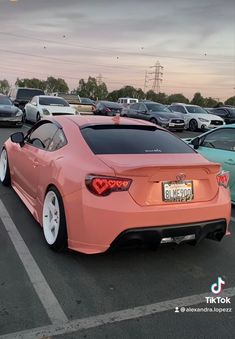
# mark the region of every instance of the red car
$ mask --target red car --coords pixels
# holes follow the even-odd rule
[[[219,164],[210,162],[195,152],[192,148],[168,131],[151,123],[132,119],[116,117],[107,117],[57,116],[40,121],[31,128],[25,136],[20,132],[13,134],[4,144],[0,159],[0,180],[5,185],[11,185],[38,222],[42,225],[46,241],[52,249],[59,250],[67,246],[71,249],[86,253],[94,253],[103,252],[112,247],[123,244],[136,243],[146,243],[152,246],[167,242],[191,241],[195,243],[204,238],[221,240],[228,230],[231,211],[230,193],[228,189],[228,173],[222,172]]]

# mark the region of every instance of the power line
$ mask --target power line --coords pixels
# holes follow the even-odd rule
[[[150,53],[140,53],[123,50],[118,48],[116,49],[112,47],[112,49],[96,47],[91,46],[87,46],[83,44],[66,42],[57,40],[49,39],[43,39],[33,36],[29,36],[18,34],[6,32],[0,32],[1,35],[14,36],[12,37],[23,38],[29,40],[40,41],[44,43],[52,43],[61,45],[68,46],[85,49],[90,50],[94,50],[104,52],[111,52],[113,55],[113,50],[116,53],[128,55],[141,56],[146,56],[158,58],[166,58],[171,59],[204,61],[209,62],[216,62],[216,61],[224,63],[234,63],[233,59],[235,58],[233,56],[213,55],[212,56],[204,55],[201,57],[190,57],[170,55],[158,55]],[[225,62],[225,58],[230,58],[233,60]]]

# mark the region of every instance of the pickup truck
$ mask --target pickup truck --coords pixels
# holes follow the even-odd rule
[[[82,115],[91,115],[95,109],[95,102],[92,100],[88,98],[82,98],[75,94],[69,94],[57,92],[56,93],[52,93],[53,96],[58,96],[63,98],[74,108]]]

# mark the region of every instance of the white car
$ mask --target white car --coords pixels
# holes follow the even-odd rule
[[[186,129],[190,129],[191,131],[195,131],[199,129],[202,130],[207,130],[212,129],[225,124],[224,120],[220,117],[216,115],[210,114],[204,109],[202,107],[195,105],[180,103],[173,103],[175,104],[171,104],[169,108],[173,111],[178,113],[182,113],[184,114],[185,126]]]
[[[36,122],[43,118],[44,116],[53,115],[64,115],[73,114],[71,115],[80,114],[72,107],[71,107],[67,101],[60,97],[41,95],[37,96],[34,96],[31,101],[27,104],[25,105],[24,112],[24,119],[25,121]]]

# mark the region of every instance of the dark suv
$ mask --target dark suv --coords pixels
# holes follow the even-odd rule
[[[235,123],[235,107],[228,107],[224,106],[226,107],[221,107],[215,108],[210,111],[210,113],[217,115],[224,119],[224,120],[226,124]]]
[[[20,109],[24,109],[25,104],[29,102],[34,96],[41,95],[45,95],[45,93],[43,90],[34,88],[15,87],[15,88],[10,89],[8,95],[14,104],[16,106],[20,108]]]

